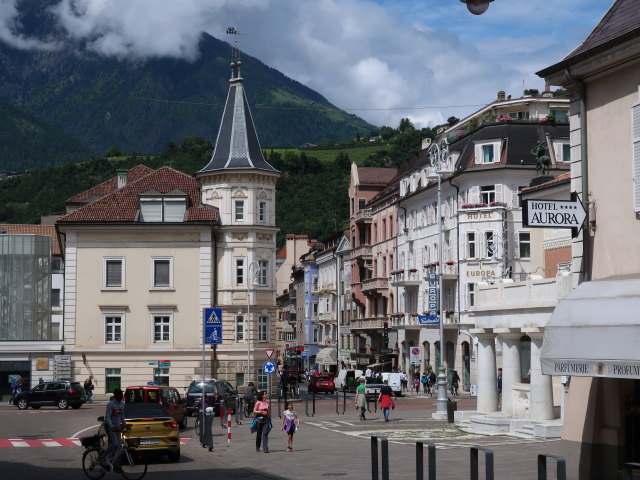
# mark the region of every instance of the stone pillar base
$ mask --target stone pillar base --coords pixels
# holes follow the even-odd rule
[[[447,420],[447,413],[446,411],[444,412],[436,412],[432,413],[432,419],[437,420]]]

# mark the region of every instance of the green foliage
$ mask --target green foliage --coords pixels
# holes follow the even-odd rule
[[[570,94],[568,90],[562,88],[558,88],[560,89],[557,89],[552,92],[552,96],[556,98],[566,98],[570,97]]]

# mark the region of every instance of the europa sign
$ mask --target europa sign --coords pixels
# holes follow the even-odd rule
[[[565,228],[573,228],[575,237],[582,226],[586,216],[586,212],[581,202],[577,198],[571,201],[551,200],[527,200],[523,201],[523,226],[528,227]],[[574,193],[571,197],[575,197]]]

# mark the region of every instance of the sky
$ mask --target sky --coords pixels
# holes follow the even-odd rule
[[[584,40],[611,6],[613,0],[494,0],[483,15],[472,15],[460,0],[61,0],[52,9],[56,21],[70,39],[84,40],[99,54],[124,58],[175,57],[192,61],[198,57],[197,43],[202,30],[224,41],[237,40],[241,50],[320,93],[333,104],[374,124],[397,127],[401,119],[407,117],[418,127],[439,125],[452,115],[461,118],[493,100],[500,89],[517,98],[525,88],[544,89],[544,82],[534,73],[559,61]],[[55,50],[63,46],[29,36],[16,18],[21,3],[33,0],[0,0],[0,41],[21,49]],[[241,34],[231,37],[224,33],[231,25]],[[245,88],[251,89],[251,79],[245,76]]]

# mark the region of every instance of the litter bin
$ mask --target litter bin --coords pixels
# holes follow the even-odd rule
[[[452,398],[453,397],[448,397],[447,406],[447,419],[448,423],[454,423],[454,412],[457,411],[457,401]]]
[[[212,425],[214,417],[214,409],[211,407],[206,407],[204,414],[204,421],[202,427],[200,431],[200,442],[204,448],[208,447],[211,452],[213,449],[213,436]],[[201,411],[199,414],[202,415]]]

